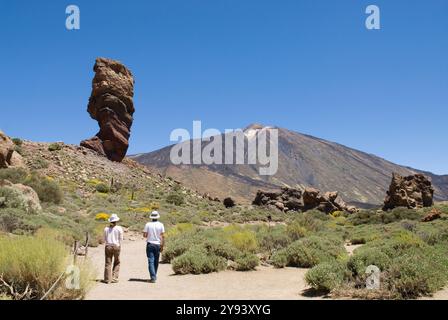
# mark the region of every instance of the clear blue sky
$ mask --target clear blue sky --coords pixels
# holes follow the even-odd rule
[[[223,130],[227,128],[242,128],[254,122],[278,126],[313,135],[381,156],[393,162],[448,175],[448,18],[448,0],[369,0],[216,0],[72,1],[41,1],[3,0],[0,6],[1,66],[0,89],[0,128],[10,135],[38,141],[63,141],[74,144],[97,133],[97,125],[86,112],[93,74],[92,68],[97,55],[121,60],[132,70],[136,78],[135,97],[136,112],[129,153],[151,151],[169,144],[169,133],[176,128],[191,128],[193,120],[202,120],[205,127]],[[380,6],[382,30],[369,32],[364,25],[366,7],[369,3]],[[70,4],[79,5],[81,12],[81,31],[65,30],[65,7]]]

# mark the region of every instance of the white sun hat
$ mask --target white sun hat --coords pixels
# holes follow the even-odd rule
[[[120,219],[117,214],[112,214],[108,220],[110,223],[117,222],[120,220]]]
[[[160,214],[156,211],[153,211],[150,215],[150,219],[158,219],[160,218]]]

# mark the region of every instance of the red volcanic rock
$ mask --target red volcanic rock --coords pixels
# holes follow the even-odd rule
[[[316,209],[325,213],[332,213],[336,211],[345,211],[351,213],[357,212],[357,208],[346,204],[338,194],[338,192],[327,192],[323,194],[318,189],[312,188],[307,188],[303,191],[296,189],[284,187],[278,192],[266,192],[259,190],[253,202],[253,205],[264,206],[278,209],[282,211],[299,211],[304,212],[309,210]]]
[[[134,81],[132,73],[120,62],[104,58],[97,58],[94,68],[95,74],[92,85],[92,92],[89,100],[88,111],[91,117],[98,121],[100,130],[95,137],[81,142],[81,146],[94,150],[113,161],[121,162],[125,156],[129,145],[128,141],[133,120],[134,106],[133,102],[134,88]]]
[[[387,210],[399,207],[406,207],[410,209],[415,208],[429,207],[433,205],[433,199],[434,189],[431,183],[424,175],[420,174],[411,175],[403,178],[401,175],[394,173],[392,179],[386,198],[384,202],[383,210]]]

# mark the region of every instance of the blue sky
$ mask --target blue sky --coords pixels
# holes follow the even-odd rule
[[[333,141],[377,155],[397,163],[448,175],[447,121],[448,117],[448,0],[401,0],[387,1],[369,0],[216,0],[72,1],[42,1],[4,0],[0,7],[1,114],[0,128],[10,135],[38,141],[63,141],[74,144],[97,133],[97,125],[86,112],[93,74],[92,68],[97,55],[121,60],[135,74],[135,117],[129,154],[150,151],[170,144],[169,135],[174,128],[192,128],[192,120],[202,120],[204,128],[242,128],[254,122],[283,127]],[[381,10],[381,30],[371,32],[364,27],[365,9],[370,4],[377,4]],[[81,11],[81,30],[68,32],[65,27],[65,7],[70,4],[77,4]]]

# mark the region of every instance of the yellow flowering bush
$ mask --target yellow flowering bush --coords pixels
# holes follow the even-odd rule
[[[110,215],[106,213],[99,213],[95,216],[95,220],[100,221],[107,221],[109,219]]]

